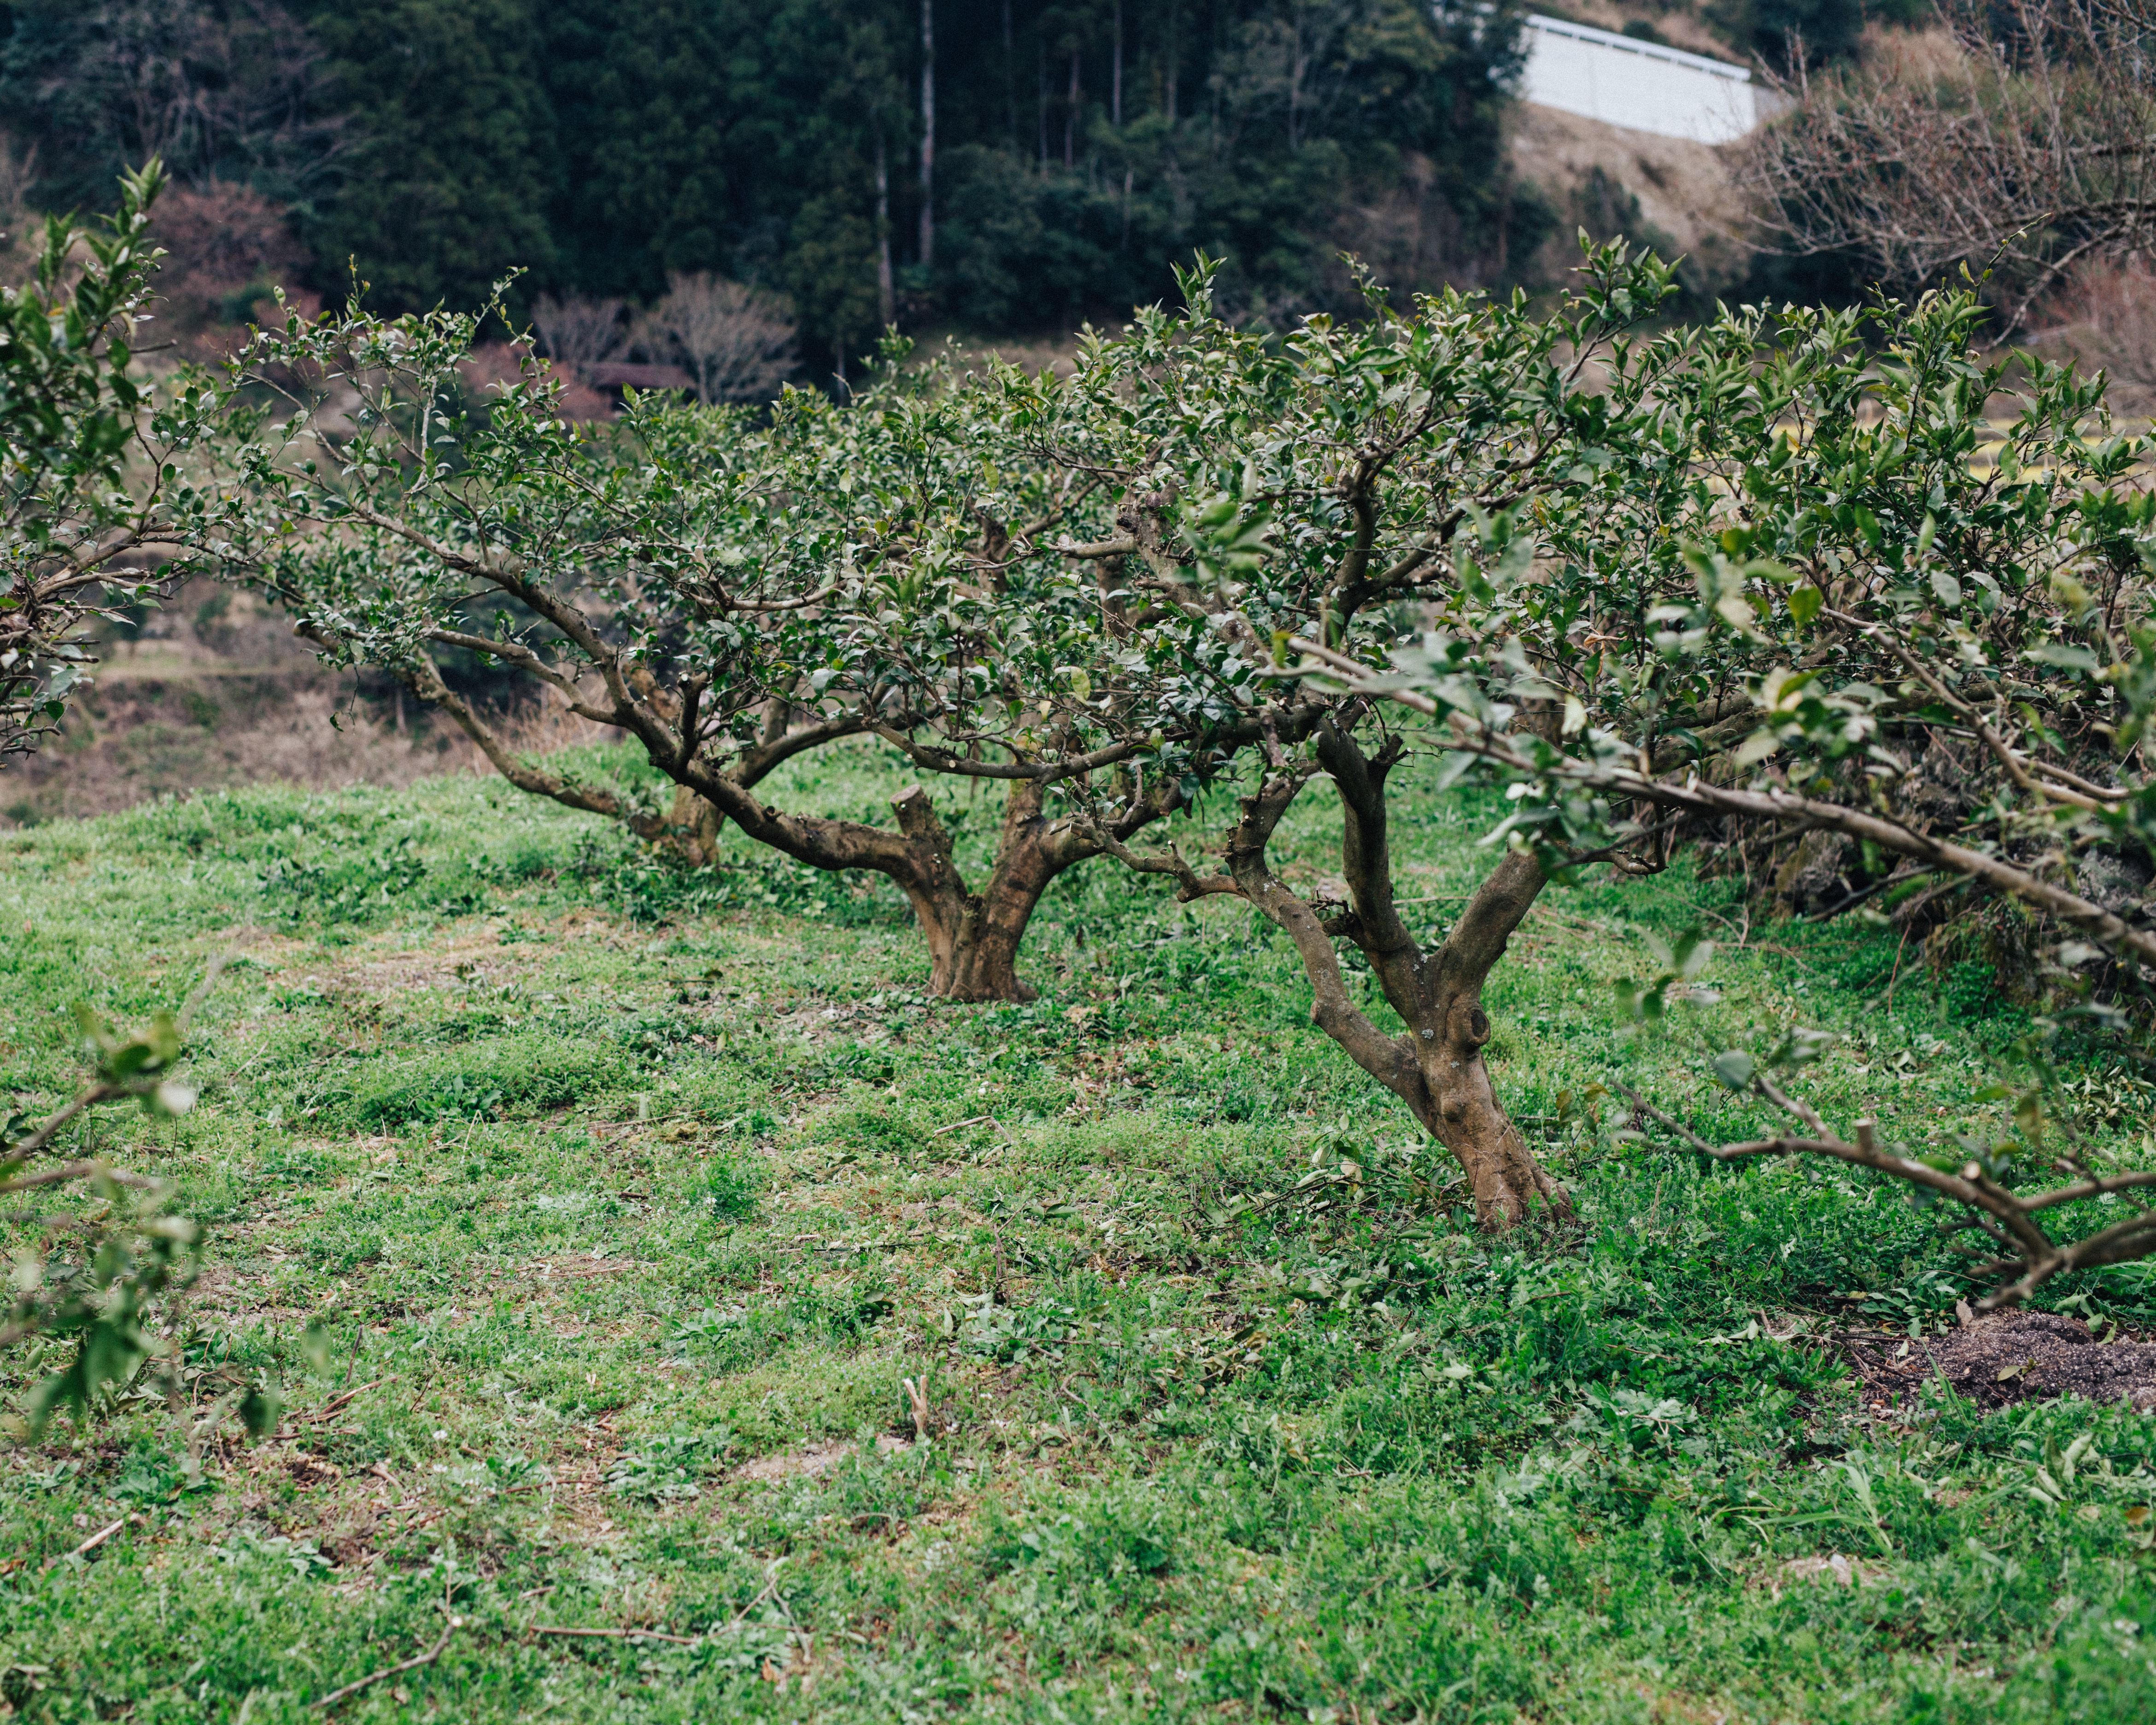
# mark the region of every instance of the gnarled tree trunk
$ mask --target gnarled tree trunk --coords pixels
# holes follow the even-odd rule
[[[1101,852],[1093,829],[1045,814],[1045,787],[1038,778],[1012,778],[995,861],[983,891],[968,889],[927,788],[911,785],[892,798],[899,829],[788,814],[762,801],[753,788],[780,764],[798,754],[870,728],[859,716],[789,724],[798,711],[776,699],[769,704],[761,740],[722,771],[685,747],[674,727],[680,715],[657,691],[623,691],[615,714],[593,711],[635,735],[678,788],[669,818],[634,810],[608,789],[564,778],[516,755],[475,708],[424,664],[404,675],[415,694],[443,707],[504,775],[521,790],[624,822],[644,839],[672,846],[699,864],[714,857],[721,826],[730,819],[750,839],[818,869],[860,869],[887,875],[904,891],[931,947],[930,993],[963,1001],[1022,1001],[1034,997],[1017,973],[1018,949],[1032,914],[1047,888],[1065,870]],[[1119,841],[1173,809],[1173,794],[1133,799],[1108,832]]]
[[[732,775],[710,775],[694,787],[751,838],[820,869],[864,869],[885,874],[903,890],[931,949],[930,993],[961,1001],[1024,1001],[1034,996],[1017,974],[1017,950],[1041,895],[1062,871],[1101,851],[1097,839],[1068,818],[1051,820],[1044,814],[1045,787],[1033,779],[1012,780],[995,861],[984,888],[971,891],[957,866],[950,836],[937,817],[927,788],[911,785],[892,798],[899,829],[785,814],[762,803]],[[1158,803],[1140,803],[1125,816],[1117,830],[1133,832],[1163,812]]]
[[[699,866],[706,865],[716,860],[717,839],[725,819],[717,808],[686,785],[677,785],[666,827],[666,837],[685,860]]]
[[[1492,1030],[1481,1000],[1483,983],[1545,880],[1532,854],[1510,853],[1478,889],[1446,942],[1424,965],[1425,978],[1419,1012],[1409,1019],[1421,1091],[1403,1095],[1424,1127],[1459,1158],[1475,1194],[1478,1219],[1486,1227],[1503,1227],[1518,1220],[1537,1199],[1562,1212],[1570,1208],[1565,1194],[1539,1165],[1496,1096],[1483,1052]]]
[[[1329,917],[1283,886],[1271,872],[1265,851],[1276,824],[1312,773],[1277,762],[1229,839],[1226,860],[1235,889],[1291,937],[1313,987],[1313,1018],[1356,1061],[1404,1101],[1420,1123],[1459,1160],[1474,1194],[1478,1223],[1492,1232],[1515,1225],[1538,1204],[1568,1214],[1568,1197],[1539,1165],[1497,1099],[1483,1055],[1492,1029],[1481,1000],[1482,986],[1545,880],[1531,854],[1509,853],[1476,893],[1442,947],[1425,953],[1409,936],[1394,906],[1387,841],[1384,781],[1399,752],[1390,744],[1372,759],[1347,735],[1327,726],[1317,737],[1319,758],[1339,791],[1344,814],[1342,860],[1350,905]],[[1409,1028],[1403,1037],[1388,1036],[1353,1004],[1332,941],[1351,938],[1367,957],[1387,999]]]
[[[1013,781],[1008,797],[996,855],[988,882],[978,894],[968,890],[951,861],[950,845],[924,787],[910,787],[893,798],[901,829],[921,854],[923,865],[914,880],[901,880],[932,949],[931,993],[962,1001],[1024,1001],[1037,993],[1017,975],[1017,953],[1031,916],[1047,889],[1065,870],[1101,852],[1098,840],[1068,819],[1050,820],[1045,814],[1045,788],[1037,781]],[[1144,811],[1127,818],[1116,831],[1134,831],[1153,816]]]

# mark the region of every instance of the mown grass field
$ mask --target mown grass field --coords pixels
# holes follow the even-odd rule
[[[1029,939],[1029,1005],[952,1007],[920,997],[926,957],[896,894],[737,851],[718,875],[681,877],[637,858],[613,832],[484,780],[455,778],[393,793],[225,793],[0,837],[0,1085],[55,1105],[72,1085],[73,998],[125,1021],[178,1001],[215,953],[233,955],[192,1038],[197,1109],[176,1122],[109,1111],[85,1146],[179,1183],[183,1209],[209,1224],[207,1272],[184,1304],[184,1408],[150,1379],[86,1429],[63,1421],[0,1455],[0,1717],[298,1722],[334,1689],[448,1641],[439,1658],[342,1701],[336,1719],[531,1720],[2128,1721],[2156,1717],[2156,1585],[2147,1538],[2156,1420],[2066,1400],[1986,1415],[1943,1393],[1900,1409],[1868,1405],[1824,1337],[1852,1325],[1937,1324],[1958,1292],[1928,1218],[1866,1178],[1794,1165],[1708,1169],[1638,1139],[1595,1086],[1622,1073],[1712,1132],[1748,1122],[1702,1063],[1748,1024],[1801,1023],[1845,1034],[1808,1085],[1830,1119],[1876,1111],[1888,1135],[1923,1141],[2002,1107],[1971,1101],[2024,1024],[1974,966],[1935,978],[1874,927],[1762,925],[1729,885],[1688,876],[1546,893],[1492,988],[1500,1090],[1578,1197],[1578,1230],[1486,1240],[1466,1228],[1447,1163],[1312,1027],[1292,955],[1226,901],[1187,908],[1104,865],[1058,885]],[[1486,865],[1486,805],[1432,795],[1401,810],[1406,894],[1435,930]],[[1620,1029],[1611,983],[1651,969],[1640,936],[1704,920],[1723,945],[1707,977],[1723,995],[1643,1035]],[[866,750],[796,773],[826,808],[874,810],[901,780]],[[239,1375],[279,1385],[286,1414],[267,1442],[205,1416]],[[1334,818],[1312,793],[1286,848],[1292,877],[1327,874]],[[2084,1307],[2146,1327],[2156,1285],[2123,1271],[2088,1286]],[[2046,1451],[2091,1437],[2064,1508],[2031,1494]],[[2098,1073],[2093,1106],[2129,1138],[2150,1128],[2138,1100]],[[19,1349],[0,1365],[12,1404],[54,1363]],[[949,806],[984,841],[994,807]]]

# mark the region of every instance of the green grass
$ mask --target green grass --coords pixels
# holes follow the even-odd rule
[[[926,957],[895,892],[738,850],[716,875],[675,875],[598,824],[464,778],[396,793],[224,793],[0,838],[0,1083],[52,1104],[71,1084],[71,998],[126,1020],[177,1000],[214,952],[235,955],[193,1038],[197,1110],[176,1122],[107,1113],[83,1146],[177,1179],[211,1255],[183,1315],[192,1409],[172,1412],[149,1382],[85,1430],[64,1423],[0,1455],[0,1702],[26,1720],[300,1721],[316,1697],[453,1636],[439,1659],[343,1702],[339,1720],[1043,1719],[2117,1721],[2156,1717],[2156,1582],[2127,1510],[2151,1500],[2156,1421],[2066,1401],[1986,1416],[1947,1398],[1893,1415],[1866,1407],[1816,1332],[1843,1323],[1852,1290],[1897,1324],[1933,1322],[1955,1295],[1928,1219],[1864,1176],[1792,1165],[1706,1169],[1640,1141],[1596,1086],[1622,1073],[1712,1132],[1762,1123],[1703,1076],[1703,1058],[1747,1024],[1800,1022],[1845,1033],[1808,1091],[1831,1119],[1876,1110],[1887,1133],[1922,1139],[1992,1115],[1973,1101],[2020,1019],[1902,964],[1879,930],[1748,925],[1729,886],[1686,875],[1547,894],[1491,990],[1500,1089],[1578,1197],[1577,1233],[1481,1240],[1408,1117],[1313,1030],[1292,955],[1233,903],[1183,907],[1105,865],[1059,883],[1028,938],[1029,1006],[952,1007],[921,998]],[[1618,1029],[1610,984],[1650,967],[1639,935],[1707,917],[1729,925],[1709,977],[1723,998],[1640,1036]],[[1486,866],[1486,805],[1435,795],[1402,803],[1403,889],[1434,928]],[[290,1410],[272,1441],[196,1428],[228,1368],[280,1384]],[[801,768],[826,806],[875,809],[899,781],[865,748]],[[1281,848],[1292,879],[1335,872],[1335,819],[1313,794]],[[2064,1512],[2029,1491],[2046,1445],[2094,1438]],[[2139,1323],[2149,1283],[2118,1271],[2087,1298]],[[0,1371],[18,1401],[54,1362],[18,1350]],[[948,810],[977,847],[995,824],[988,793]],[[536,1636],[533,1626],[651,1630],[677,1640]],[[947,1430],[913,1444],[907,1378]],[[121,1516],[130,1520],[89,1559],[62,1555]],[[1856,1564],[1854,1588],[1804,1562],[1837,1553]]]

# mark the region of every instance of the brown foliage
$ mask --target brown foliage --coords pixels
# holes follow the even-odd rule
[[[1848,254],[1894,292],[1936,285],[1965,266],[1976,275],[1987,271],[2011,331],[2076,266],[2147,249],[2156,224],[2156,102],[2148,57],[2156,20],[2151,0],[2025,0],[1996,9],[1972,0],[1946,0],[1944,36],[1894,43],[1863,67],[1792,85],[1796,109],[1756,137],[1746,167],[1769,242],[1794,254]]]
[[[521,342],[495,342],[476,347],[457,369],[475,393],[483,400],[490,390],[511,387],[523,380],[523,367],[529,357],[529,349]],[[557,405],[560,416],[572,421],[586,422],[609,418],[613,408],[610,399],[579,373],[555,361],[566,377]]]
[[[244,323],[263,314],[256,310],[274,287],[290,283],[305,267],[309,256],[294,233],[286,210],[247,186],[213,181],[198,187],[173,187],[158,202],[151,232],[167,254],[157,280],[159,317],[167,336],[200,344],[214,326]]]
[[[2138,393],[2156,390],[2156,275],[2138,254],[2118,264],[2100,264],[2078,273],[2046,307],[2049,342],[2064,347],[2090,369],[2101,368]]]

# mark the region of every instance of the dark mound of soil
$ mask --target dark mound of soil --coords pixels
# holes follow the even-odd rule
[[[2097,1344],[2084,1324],[2063,1316],[2033,1312],[2009,1312],[1979,1318],[1941,1337],[1909,1343],[1904,1353],[1892,1344],[1853,1349],[1854,1363],[1872,1392],[1897,1400],[1913,1395],[1925,1380],[1937,1378],[1986,1409],[2072,1394],[2092,1401],[2124,1403],[2141,1413],[2156,1412],[2156,1344],[2121,1340]]]

